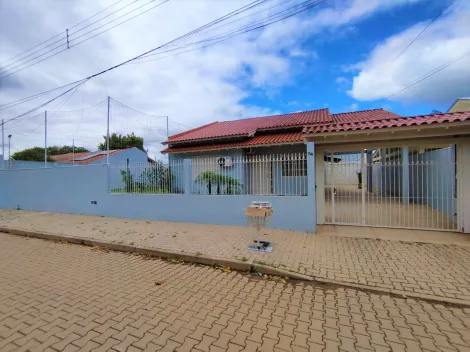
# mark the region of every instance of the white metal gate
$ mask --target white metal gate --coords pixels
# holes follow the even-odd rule
[[[444,148],[382,148],[343,152],[325,153],[325,223],[337,224],[422,229],[457,231],[457,166],[455,145]]]

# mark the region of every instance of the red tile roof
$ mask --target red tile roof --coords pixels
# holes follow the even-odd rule
[[[67,162],[72,161],[73,158],[76,158],[88,155],[92,153],[93,152],[82,152],[80,153],[69,153],[65,154],[55,155],[49,156],[56,162]]]
[[[309,134],[348,131],[377,129],[393,127],[416,126],[428,124],[445,123],[449,123],[463,121],[470,121],[470,111],[465,112],[445,113],[407,117],[393,119],[389,119],[374,121],[357,122],[347,123],[342,123],[308,126],[304,128],[302,132],[305,134]]]
[[[52,155],[51,158],[54,162],[76,164],[80,165],[92,163],[92,162],[106,158],[106,154],[102,154],[96,155],[86,159],[82,158],[88,155],[92,155],[97,152],[82,152],[80,153],[70,153],[58,155]],[[108,155],[116,154],[127,149],[122,149],[120,150],[110,150]],[[78,159],[82,159],[84,160],[76,160]]]
[[[328,109],[320,109],[311,111],[301,112],[279,115],[261,117],[232,121],[216,122],[172,136],[164,144],[170,144],[200,140],[205,140],[241,136],[249,137],[259,130],[272,129],[279,129],[291,127],[302,127],[306,125],[322,124],[333,122]]]
[[[229,143],[223,143],[208,145],[190,145],[170,147],[162,151],[162,153],[192,152],[198,151],[223,149],[234,148],[243,148],[257,146],[259,146],[286,144],[303,143],[303,137],[301,132],[297,132],[293,133],[285,133],[261,135],[257,136],[245,141]]]
[[[332,119],[334,123],[350,123],[371,121],[382,120],[394,119],[401,118],[401,116],[389,111],[382,109],[373,109],[369,110],[365,110],[361,111],[332,114]]]

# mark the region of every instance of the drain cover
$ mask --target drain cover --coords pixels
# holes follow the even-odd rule
[[[254,244],[248,246],[249,251],[250,250],[266,252],[272,252],[273,248],[272,246],[272,242],[263,240],[254,240],[253,242]]]

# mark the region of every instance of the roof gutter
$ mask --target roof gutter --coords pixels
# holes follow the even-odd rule
[[[169,141],[162,142],[163,145],[187,144],[199,142],[213,141],[220,140],[224,140],[234,138],[240,138],[244,137],[248,138],[253,137],[254,133],[255,132],[251,132],[247,134],[232,135],[223,137],[205,138],[177,141],[173,141],[169,140]]]

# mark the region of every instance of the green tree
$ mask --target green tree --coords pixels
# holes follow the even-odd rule
[[[139,181],[142,185],[144,189],[151,191],[151,193],[169,193],[172,189],[172,181],[176,178],[171,172],[168,166],[163,165],[162,161],[156,161],[157,162],[144,170],[139,177]]]
[[[173,186],[173,181],[175,177],[171,172],[171,170],[160,161],[157,161],[156,163],[147,168],[135,179],[130,170],[129,165],[126,166],[126,170],[120,170],[121,177],[126,193],[154,193],[158,194],[167,193],[182,193],[182,190]]]
[[[32,147],[34,148],[29,148],[16,152],[11,155],[12,160],[37,161],[44,161],[44,148],[40,147]],[[73,147],[71,146],[51,146],[47,148],[47,160],[52,162],[54,161],[50,156],[72,153]],[[88,152],[87,148],[79,147],[75,147],[75,153]]]
[[[137,136],[133,133],[125,135],[118,134],[112,133],[109,139],[109,150],[125,149],[135,147],[145,152],[143,144],[144,144],[143,138]],[[107,149],[106,146],[106,136],[103,136],[104,141],[98,145],[98,149],[103,151]]]
[[[128,168],[125,169],[127,170],[120,170],[120,175],[121,173],[122,180],[125,186],[125,192],[129,193],[133,191],[134,190],[140,190],[140,185],[136,182],[134,181],[133,177]]]
[[[74,152],[76,153],[89,152],[89,150],[83,147],[76,147],[65,145],[63,146],[52,146],[47,148],[48,155],[56,155],[69,154]]]
[[[217,186],[216,190],[216,194],[220,196],[223,186],[225,186],[225,194],[237,194],[241,192],[242,186],[241,182],[237,179],[233,177],[223,175],[214,171],[209,170],[200,173],[195,180],[195,184],[203,184],[207,185],[207,190],[209,195],[213,194],[212,193],[212,188],[215,184]]]

